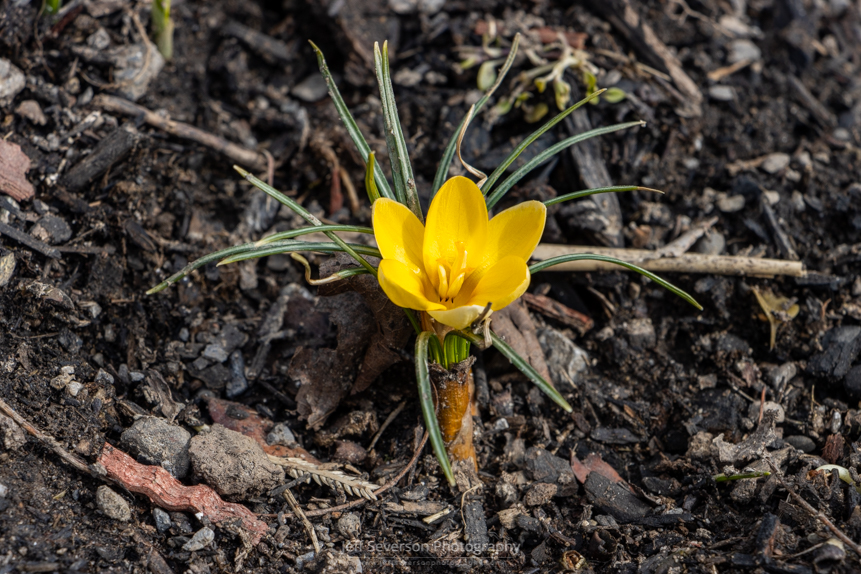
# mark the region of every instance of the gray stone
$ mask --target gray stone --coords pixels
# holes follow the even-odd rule
[[[784,438],[784,441],[799,450],[805,453],[813,452],[816,448],[815,442],[807,436],[799,435],[793,435]]]
[[[275,425],[266,436],[267,443],[271,445],[278,445],[289,446],[296,443],[295,437],[288,425],[283,422],[275,424]]]
[[[786,168],[790,162],[790,156],[787,154],[778,152],[767,155],[760,167],[769,174],[775,174]]]
[[[361,533],[361,521],[358,515],[354,513],[346,513],[337,521],[337,529],[344,537],[351,540],[358,538]]]
[[[715,230],[711,230],[701,237],[693,246],[692,251],[707,255],[719,255],[724,252],[726,245],[726,240],[723,234]]]
[[[17,450],[26,444],[26,433],[16,424],[14,420],[0,413],[0,444],[2,444],[5,450],[13,451]]]
[[[259,445],[254,439],[228,429],[216,423],[208,433],[202,433],[192,438],[189,449],[192,465],[196,474],[221,495],[236,495],[251,496],[268,491],[282,483],[285,477],[284,470],[270,461]]]
[[[637,318],[628,322],[625,329],[630,345],[635,351],[641,351],[653,348],[656,343],[656,334],[651,319],[647,318]]]
[[[797,365],[793,362],[787,362],[773,369],[768,372],[767,379],[773,389],[778,390],[778,391],[783,388],[797,375],[798,370]]]
[[[0,107],[8,105],[14,98],[26,85],[26,80],[23,72],[8,60],[4,58],[0,58]]]
[[[142,463],[161,466],[167,470],[176,478],[184,478],[188,472],[190,462],[189,457],[189,443],[191,439],[191,434],[183,428],[169,423],[164,419],[156,417],[142,417],[134,422],[132,426],[121,435],[121,442],[131,455],[136,457]]]
[[[172,523],[169,514],[164,510],[158,507],[153,507],[152,512],[153,519],[155,523],[156,528],[159,533],[165,533],[172,525]]]
[[[737,39],[729,43],[727,60],[730,64],[734,64],[746,60],[756,61],[761,59],[761,51],[759,47],[750,40],[746,39]]]
[[[709,86],[708,93],[711,98],[717,101],[733,101],[736,97],[734,88],[730,86],[718,85]]]
[[[208,344],[203,351],[202,357],[211,361],[221,363],[227,360],[229,355],[223,347],[219,344]]]
[[[249,388],[249,384],[245,374],[245,362],[241,350],[235,350],[230,355],[228,364],[231,376],[231,380],[227,383],[225,391],[228,398],[233,398],[242,394]]]
[[[308,102],[316,102],[321,100],[327,96],[328,92],[328,87],[325,78],[320,74],[315,72],[303,80],[290,91],[292,95],[301,100]]]
[[[221,363],[216,363],[193,375],[203,381],[209,389],[218,390],[225,388],[231,380],[231,374],[229,369]]]
[[[716,200],[716,205],[719,210],[724,213],[731,213],[739,211],[744,208],[746,201],[743,195],[728,196],[723,194]]]
[[[84,344],[82,338],[75,333],[67,329],[63,329],[58,338],[60,343],[70,354],[74,355],[78,353]]]
[[[194,535],[182,548],[186,551],[191,552],[199,551],[203,549],[214,541],[215,535],[214,531],[206,526],[197,531]]]
[[[16,267],[16,259],[14,254],[10,252],[0,258],[0,288],[5,287],[10,281],[14,275]]]
[[[99,510],[112,519],[123,522],[129,522],[131,519],[131,510],[125,499],[107,486],[103,485],[96,490],[96,503]]]
[[[106,50],[112,54],[108,57],[118,65],[114,70],[114,83],[119,86],[116,93],[132,101],[137,101],[147,92],[149,85],[158,75],[165,64],[165,60],[161,54],[148,39],[143,40],[151,45],[149,51],[144,44],[134,44]],[[147,59],[146,53],[150,53]]]
[[[807,368],[810,373],[817,376],[839,378],[845,376],[861,350],[861,327],[852,325],[836,327],[829,330],[822,339],[823,350],[812,357],[809,362]]]
[[[544,354],[549,371],[557,388],[563,388],[578,381],[580,374],[588,370],[589,358],[585,350],[578,347],[560,332],[550,327],[538,330],[538,340]]]
[[[107,372],[103,369],[99,369],[95,378],[95,382],[98,384],[107,385],[113,385],[115,381],[113,376]]]
[[[5,498],[7,495],[9,491],[8,487],[0,483],[0,498]]]

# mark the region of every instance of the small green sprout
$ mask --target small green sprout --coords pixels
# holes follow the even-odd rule
[[[48,15],[53,15],[57,14],[62,6],[62,0],[45,0],[44,9],[45,13],[50,14]]]
[[[151,20],[154,38],[157,47],[159,51],[166,60],[172,59],[173,51],[173,41],[174,23],[170,16],[171,0],[153,0],[151,10]]]

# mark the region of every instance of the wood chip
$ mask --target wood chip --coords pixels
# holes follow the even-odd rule
[[[26,174],[30,167],[30,160],[17,144],[0,139],[0,191],[9,195],[17,201],[24,201],[34,198],[35,190],[32,184],[26,179]]]

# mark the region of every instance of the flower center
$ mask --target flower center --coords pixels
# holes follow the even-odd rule
[[[437,289],[438,294],[443,303],[450,303],[459,293],[466,277],[473,269],[467,267],[467,252],[462,241],[455,244],[457,250],[457,254],[452,265],[444,258],[437,259],[439,282]]]

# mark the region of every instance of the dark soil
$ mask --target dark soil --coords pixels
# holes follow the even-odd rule
[[[569,416],[538,392],[498,354],[488,350],[476,367],[482,403],[476,437],[484,488],[464,496],[449,489],[429,448],[399,485],[374,502],[310,519],[325,551],[316,556],[307,531],[276,489],[253,496],[233,495],[270,525],[270,535],[246,555],[236,529],[215,528],[215,541],[194,552],[182,548],[204,524],[190,513],[174,513],[171,528],[158,530],[151,500],[113,487],[131,506],[131,521],[109,519],[95,498],[102,481],[72,469],[41,443],[0,425],[0,572],[151,572],[433,571],[547,572],[568,569],[620,572],[859,572],[860,557],[788,495],[787,484],[852,540],[861,540],[860,494],[833,474],[807,475],[826,462],[861,472],[861,333],[861,176],[861,20],[857,3],[834,0],[663,1],[632,6],[677,57],[703,98],[699,115],[690,112],[691,98],[646,45],[624,34],[623,0],[590,3],[481,1],[446,3],[442,10],[417,11],[433,1],[176,2],[175,56],[147,86],[138,104],[251,149],[268,151],[274,161],[274,185],[328,221],[370,224],[361,163],[329,99],[319,90],[290,91],[318,72],[309,37],[324,51],[342,93],[379,158],[386,156],[379,101],[369,56],[373,40],[391,40],[395,89],[419,187],[426,197],[442,150],[475,95],[477,67],[459,74],[457,46],[479,46],[488,18],[497,18],[506,46],[516,30],[581,32],[594,63],[631,96],[621,103],[590,106],[582,116],[595,127],[644,118],[647,127],[606,135],[595,145],[613,183],[662,188],[664,197],[643,191],[619,195],[622,228],[609,231],[567,204],[552,210],[545,241],[658,249],[700,222],[717,216],[711,237],[693,251],[801,260],[809,273],[801,278],[673,274],[667,277],[702,302],[702,313],[633,273],[541,274],[530,288],[590,317],[595,325],[581,337],[569,324],[532,312],[538,334],[561,334],[588,353],[588,370],[556,384],[576,410]],[[321,461],[336,461],[382,485],[411,460],[421,419],[408,343],[396,362],[363,391],[348,396],[310,430],[296,400],[300,382],[293,356],[331,357],[350,320],[339,305],[317,303],[300,266],[285,255],[199,271],[159,295],[144,292],[200,255],[302,224],[239,178],[221,153],[100,108],[98,96],[120,83],[111,64],[81,53],[141,42],[130,8],[104,0],[70,3],[59,17],[38,16],[38,3],[6,0],[0,9],[0,55],[25,73],[26,86],[1,107],[2,136],[30,157],[35,199],[15,203],[0,194],[0,257],[14,256],[12,277],[0,275],[0,398],[68,450],[94,464],[105,441],[124,449],[119,436],[143,413],[174,419],[189,430],[212,422],[209,399],[237,400],[267,420],[286,423],[301,446]],[[492,125],[483,116],[469,129],[466,160],[486,169],[535,127],[515,109]],[[587,164],[566,151],[555,166],[514,189],[512,199],[552,197],[587,187]],[[753,290],[771,291],[798,304],[798,316],[779,323],[774,350]],[[312,482],[291,487],[301,507],[310,512],[354,500]],[[110,136],[110,161],[81,182],[69,175]],[[714,474],[769,470],[765,456],[780,466],[786,486],[775,476],[715,483]],[[354,212],[333,168],[333,156],[358,189],[361,206]],[[508,545],[472,556],[449,544],[471,540]],[[375,431],[403,400],[407,405],[367,453]],[[762,396],[781,407],[777,419],[752,404]],[[431,523],[422,520],[434,507],[453,511]],[[233,355],[201,359],[210,344]],[[55,379],[72,366],[77,386]],[[561,124],[539,147],[567,136]],[[551,90],[530,99],[555,106]],[[753,60],[730,72],[734,54]],[[34,100],[45,121],[20,106]],[[149,4],[140,7],[140,21],[149,24]],[[351,382],[361,355],[346,367]]]

